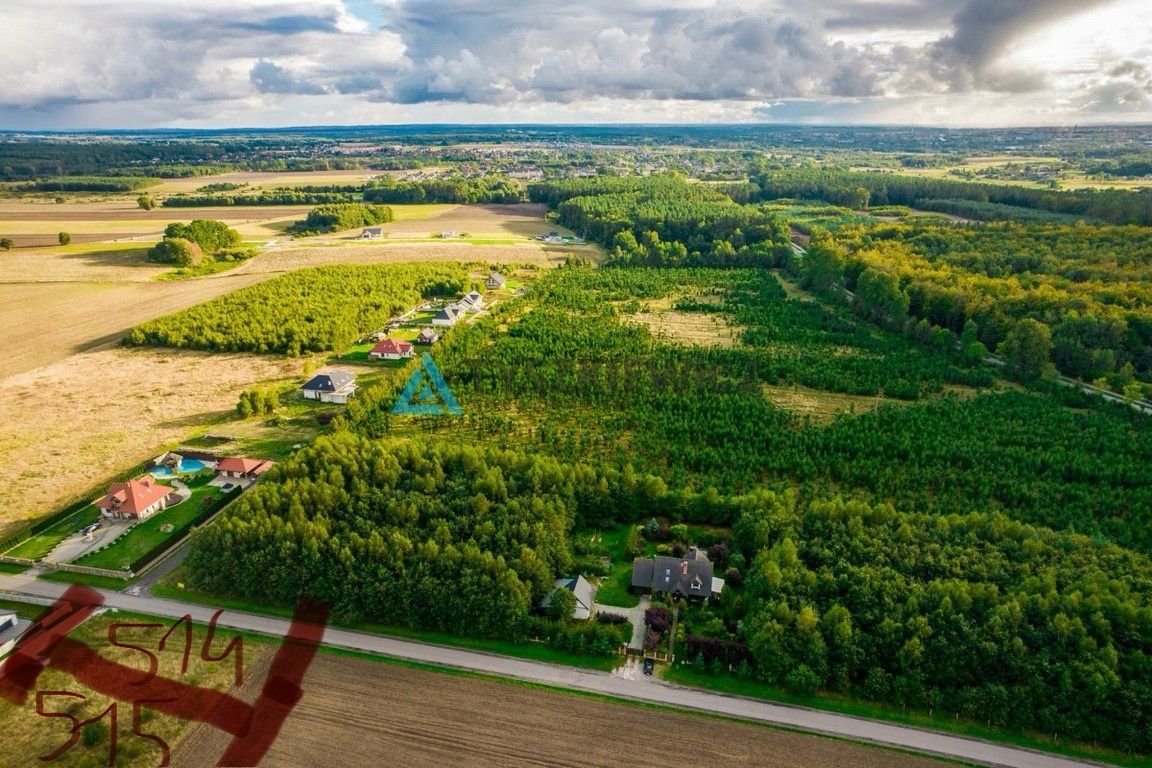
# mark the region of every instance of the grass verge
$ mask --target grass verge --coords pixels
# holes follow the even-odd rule
[[[1152,758],[1130,755],[1088,745],[1055,740],[1036,734],[1000,730],[962,719],[935,717],[923,712],[898,710],[887,706],[824,693],[809,697],[794,695],[785,690],[754,680],[699,671],[684,665],[673,665],[663,669],[662,676],[666,681],[689,687],[724,693],[895,723],[970,737],[1008,745],[1133,768],[1152,768]]]

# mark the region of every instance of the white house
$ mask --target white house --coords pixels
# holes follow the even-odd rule
[[[460,305],[468,311],[475,312],[480,310],[484,303],[482,295],[476,291],[472,291],[461,299],[458,303]]]
[[[485,281],[485,286],[490,290],[494,290],[501,289],[505,286],[506,280],[499,272],[492,272]]]
[[[363,229],[361,234],[360,239],[367,240],[379,239],[383,237],[383,227],[370,227]]]
[[[317,375],[301,387],[305,398],[317,400],[323,402],[345,404],[353,397],[356,389],[355,376],[345,371],[336,370],[330,373]]]

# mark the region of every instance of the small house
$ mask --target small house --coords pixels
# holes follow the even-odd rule
[[[384,235],[382,227],[369,227],[363,229],[361,234],[360,239],[365,240],[370,240],[381,239]]]
[[[692,546],[683,558],[660,556],[653,558],[638,558],[634,560],[631,587],[633,591],[679,595],[689,598],[701,598],[705,600],[723,590],[725,580],[713,576],[713,566],[704,553]]]
[[[467,311],[475,312],[480,310],[483,306],[484,302],[482,295],[476,291],[472,291],[463,297],[458,303],[462,307]]]
[[[574,578],[562,578],[554,581],[553,588],[541,602],[538,607],[546,609],[551,605],[552,596],[561,589],[572,592],[576,599],[575,606],[573,611],[572,618],[582,620],[590,619],[592,613],[596,590],[581,574]]]
[[[215,467],[215,471],[218,477],[231,479],[248,480],[254,480],[273,466],[275,462],[268,460],[239,457],[227,457],[220,460]]]
[[[412,357],[414,348],[411,343],[404,341],[390,339],[386,339],[375,345],[368,354],[368,358],[390,360],[399,360]]]
[[[434,326],[445,327],[454,327],[464,315],[464,311],[456,305],[449,305],[435,315],[431,321]]]
[[[424,327],[416,337],[415,342],[419,344],[425,344],[430,345],[439,340],[441,334],[431,327]]]
[[[355,376],[345,371],[336,370],[330,373],[317,375],[302,386],[302,391],[305,398],[323,402],[345,404],[353,397],[356,389]]]
[[[95,506],[101,509],[103,516],[112,519],[127,519],[144,520],[156,513],[164,510],[168,506],[170,494],[176,493],[173,488],[160,484],[150,474],[143,477],[110,485],[107,495],[95,502]]]
[[[485,287],[490,290],[496,290],[504,288],[506,283],[506,278],[497,272],[493,272],[485,279]]]

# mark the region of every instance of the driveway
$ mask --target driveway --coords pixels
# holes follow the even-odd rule
[[[625,608],[594,603],[594,613],[603,613],[613,615],[625,616],[632,624],[632,638],[628,645],[629,650],[642,652],[644,648],[644,642],[646,625],[644,619],[645,611],[651,606],[650,595],[642,595],[638,605],[632,608]]]
[[[91,551],[111,543],[125,533],[137,521],[131,520],[113,520],[102,517],[101,526],[88,537],[79,533],[74,533],[62,542],[45,558],[45,562],[70,563]]]

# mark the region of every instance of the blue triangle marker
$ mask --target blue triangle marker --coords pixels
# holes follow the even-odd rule
[[[462,410],[430,355],[426,353],[421,356],[421,365],[412,373],[392,410],[392,414],[435,415],[463,415]]]

